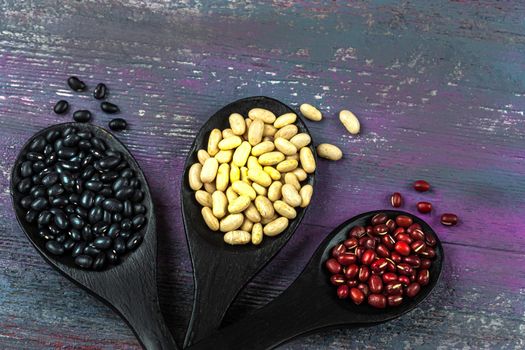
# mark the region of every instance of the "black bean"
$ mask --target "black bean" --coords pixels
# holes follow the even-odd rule
[[[119,237],[114,240],[113,247],[115,251],[118,255],[121,255],[125,253],[126,249],[126,244],[125,240]]]
[[[44,197],[46,193],[46,189],[44,186],[40,186],[40,185],[32,188],[30,194],[31,194],[33,198]]]
[[[46,145],[46,141],[44,137],[43,136],[39,136],[32,141],[29,146],[29,149],[34,152],[41,153],[43,152],[44,148]]]
[[[129,187],[136,188],[140,188],[140,183],[138,179],[137,178],[133,178],[131,179],[130,179],[129,183]]]
[[[119,236],[120,230],[119,224],[115,223],[114,223],[112,224],[111,224],[106,233],[108,237],[115,238]]]
[[[87,181],[84,185],[85,188],[92,191],[96,192],[100,191],[103,187],[103,183],[98,181]]]
[[[41,184],[41,179],[39,175],[36,174],[31,177],[31,182],[32,180],[33,184],[37,185]]]
[[[101,270],[105,267],[106,263],[106,254],[102,252],[98,254],[95,259],[92,266],[93,270]]]
[[[108,224],[111,223],[111,213],[108,211],[104,210],[102,220],[103,222]]]
[[[62,146],[59,150],[58,148],[57,154],[60,159],[68,159],[72,158],[77,155],[77,150],[76,148],[66,147]]]
[[[45,245],[47,252],[48,250],[51,254],[58,255],[62,255],[64,252],[64,248],[60,243],[56,241],[50,240],[51,241],[47,241]]]
[[[112,187],[112,188],[115,192],[119,190],[124,187],[126,187],[130,184],[129,183],[128,179],[124,178],[120,175],[119,174],[119,178],[118,178],[113,182]]]
[[[92,147],[90,142],[88,141],[90,140],[84,140],[84,139],[79,141],[77,146],[82,150],[88,150]]]
[[[112,215],[112,219],[111,221],[115,223],[118,223],[122,221],[123,217],[121,213],[115,213]]]
[[[93,192],[87,190],[83,192],[80,199],[80,205],[88,209],[92,207],[94,203],[94,200],[95,196]]]
[[[107,169],[111,169],[118,165],[120,161],[120,158],[113,156],[106,156],[106,157],[102,159],[99,161],[98,162],[102,168]]]
[[[58,235],[55,239],[57,242],[62,243],[66,241],[67,235],[63,233],[62,233]]]
[[[60,212],[54,215],[54,222],[56,226],[60,229],[65,229],[67,228],[69,224],[66,214],[64,212]]]
[[[74,258],[82,254],[83,254],[84,249],[86,245],[85,242],[80,242],[76,243],[71,254],[72,257]]]
[[[119,201],[115,199],[107,199],[102,203],[102,207],[106,210],[112,213],[119,212],[121,212],[123,209],[123,204]]]
[[[115,265],[118,263],[118,257],[117,253],[113,250],[106,252],[106,257],[108,261],[108,263]]]
[[[59,177],[57,173],[49,173],[42,178],[42,185],[49,187],[53,185],[58,181]]]
[[[80,241],[82,237],[81,234],[81,232],[77,229],[72,229],[68,231],[68,234],[72,240],[76,241]]]
[[[95,149],[92,148],[90,151],[90,152],[95,158],[99,159],[105,156],[103,155],[102,151]]]
[[[76,76],[72,76],[68,78],[67,83],[72,90],[79,92],[84,91],[86,88],[86,84],[77,77]]]
[[[94,204],[96,206],[100,206],[105,199],[105,197],[103,195],[99,194],[95,197]]]
[[[69,216],[69,221],[72,227],[76,229],[80,229],[84,226],[84,222],[80,216],[73,214]]]
[[[100,108],[106,113],[111,114],[118,113],[120,110],[118,106],[112,103],[105,101],[101,103]]]
[[[68,204],[64,209],[65,213],[69,215],[74,214],[75,212],[75,206],[72,204]]]
[[[132,228],[131,220],[129,219],[123,219],[120,224],[122,230],[128,231],[129,230]]]
[[[53,109],[56,114],[62,114],[66,113],[69,108],[69,103],[65,100],[59,100],[55,105]]]
[[[26,155],[26,159],[32,161],[40,161],[44,159],[45,158],[43,154],[36,152],[28,152]]]
[[[104,188],[98,193],[106,197],[111,197],[113,196],[113,192],[110,187],[106,186],[102,187]]]
[[[88,216],[88,210],[86,208],[79,206],[78,205],[75,209],[75,213],[81,217],[83,218],[87,218]]]
[[[42,211],[43,209],[47,208],[49,204],[47,199],[43,197],[38,197],[38,198],[34,200],[31,204],[31,208],[34,210],[38,211]]]
[[[48,229],[52,235],[56,236],[60,235],[61,231],[55,224],[50,224],[49,226],[48,224]]]
[[[100,177],[101,181],[105,183],[113,182],[115,180],[119,177],[119,173],[115,171],[104,172]]]
[[[43,152],[44,156],[46,156],[46,157],[53,153],[54,149],[52,145],[50,144],[46,144],[46,145]]]
[[[81,138],[87,140],[91,139],[93,136],[91,132],[86,130],[87,131],[82,130],[78,132],[77,131],[77,135]]]
[[[128,250],[132,250],[136,248],[142,241],[143,237],[142,235],[138,233],[129,238],[129,239],[127,242],[126,247]]]
[[[140,214],[138,215],[136,215],[132,220],[132,226],[135,230],[139,230],[144,226],[146,222],[146,218],[144,215]]]
[[[105,98],[107,88],[105,84],[101,83],[99,83],[96,87],[94,91],[94,98],[100,100]]]
[[[28,196],[23,197],[20,202],[20,204],[24,209],[28,209],[30,207],[33,200],[32,196],[28,195]]]
[[[114,131],[121,131],[127,128],[127,121],[121,118],[115,118],[110,121],[108,125],[109,125],[109,128]]]
[[[85,123],[90,121],[92,116],[91,112],[87,110],[78,110],[73,113],[73,119],[77,122],[81,123]]]
[[[70,134],[73,133],[77,133],[78,130],[74,127],[73,126],[69,126],[65,128],[62,132],[62,136],[65,137]]]
[[[78,135],[74,134],[70,134],[66,136],[63,141],[63,145],[68,147],[72,147],[77,145],[81,139]]]
[[[128,239],[131,235],[131,232],[129,231],[121,231],[120,235],[118,236],[124,239]]]
[[[76,193],[73,193],[68,196],[68,198],[69,202],[76,205],[79,204],[80,199],[80,195]]]
[[[92,230],[94,234],[98,236],[100,235],[104,235],[107,231],[109,227],[109,223],[107,223],[103,221],[99,222],[97,222],[97,223],[93,225]]]
[[[47,192],[48,196],[57,196],[62,194],[63,192],[64,194],[64,190],[61,184],[55,184],[47,189]]]
[[[72,250],[75,245],[75,241],[71,240],[72,239],[67,239],[62,245],[66,251]]]
[[[58,158],[56,153],[52,152],[49,156],[48,155],[44,162],[47,165],[52,165],[56,163],[57,159]]]
[[[93,244],[97,249],[105,250],[107,249],[111,246],[112,242],[112,239],[109,237],[105,236],[101,236],[94,239]]]
[[[75,264],[76,264],[81,267],[86,269],[90,268],[93,262],[93,258],[87,255],[77,255],[75,259]]]
[[[63,187],[68,190],[72,190],[74,185],[74,180],[70,173],[65,171],[59,174],[59,179]]]
[[[52,213],[46,210],[44,211],[42,211],[38,216],[37,222],[39,226],[44,226],[49,224],[53,216]]]
[[[61,168],[68,171],[73,172],[75,172],[81,169],[81,168],[80,164],[74,162],[70,162],[64,161],[61,164]]]
[[[140,204],[135,204],[133,208],[135,214],[144,214],[146,211],[146,209],[144,205]]]
[[[89,256],[94,256],[98,255],[101,251],[90,244],[91,245],[87,245],[84,250],[84,254],[91,255]]]
[[[44,228],[40,228],[37,232],[37,236],[45,240],[55,239],[54,238],[54,237],[48,230]]]
[[[20,175],[25,178],[26,177],[28,177],[32,175],[32,162],[30,161],[23,161],[20,167]]]
[[[42,177],[49,174],[53,172],[55,172],[56,171],[52,168],[54,167],[47,167],[43,169],[37,174],[41,177]]]
[[[122,188],[115,193],[115,197],[119,200],[125,200],[131,198],[134,194],[135,190],[129,187],[125,187],[123,188]]]
[[[92,230],[90,225],[86,225],[82,230],[81,235],[82,233],[82,237],[84,240],[89,242],[90,241],[93,239],[93,235]]]
[[[56,129],[54,129],[47,132],[45,137],[46,141],[50,142],[54,142],[56,139],[60,137],[60,131]]]
[[[102,219],[103,212],[101,207],[92,207],[88,215],[89,221],[92,224],[94,224],[98,222]]]
[[[97,137],[93,137],[90,141],[93,146],[98,150],[101,151],[105,151],[107,147],[106,147],[105,143],[101,139]]]
[[[81,178],[85,180],[86,180],[92,177],[95,173],[95,168],[91,166],[89,166],[85,168],[80,175]]]
[[[38,172],[39,172],[46,167],[46,164],[42,161],[37,161],[33,163],[33,171]]]
[[[134,174],[133,170],[129,168],[126,168],[122,170],[120,174],[122,178],[131,178],[135,175]]]

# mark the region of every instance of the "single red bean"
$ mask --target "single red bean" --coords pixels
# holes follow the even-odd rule
[[[358,285],[358,281],[356,280],[348,280],[346,283],[347,286],[351,288],[354,287],[356,287]]]
[[[366,229],[362,226],[354,226],[350,231],[348,235],[349,238],[355,237],[353,238],[359,238],[365,235],[366,233]]]
[[[380,294],[370,294],[368,297],[368,304],[372,306],[373,307],[382,309],[386,307],[387,303],[386,297],[384,295]]]
[[[421,258],[421,263],[420,268],[423,269],[429,269],[431,267],[432,261],[433,260],[429,259],[423,258],[422,260]]]
[[[392,194],[391,199],[391,203],[392,207],[397,208],[401,207],[401,206],[403,202],[402,195],[398,192],[396,192]]]
[[[418,240],[425,240],[425,236],[424,232],[420,229],[413,229],[409,234],[412,239],[417,241]]]
[[[381,236],[387,234],[389,230],[388,226],[385,224],[378,224],[373,227],[373,233],[376,235]]]
[[[402,283],[398,281],[393,281],[395,282],[390,282],[385,285],[385,290],[386,294],[391,295],[400,294],[403,292],[403,288]]]
[[[367,249],[363,254],[361,258],[361,263],[365,265],[369,265],[373,262],[376,257],[376,254],[374,250],[370,249]]]
[[[398,273],[403,275],[410,276],[414,270],[409,264],[406,263],[402,263],[397,265],[397,269]]]
[[[339,299],[344,299],[348,297],[349,293],[349,287],[346,285],[340,285],[337,290],[337,295]]]
[[[411,244],[411,249],[415,252],[419,254],[420,254],[420,252],[424,251],[426,247],[425,243],[423,241],[419,240],[420,241],[416,241]]]
[[[405,228],[401,227],[397,227],[393,232],[392,234],[394,238],[395,237],[399,234],[403,234],[407,232],[406,231]]]
[[[433,259],[436,255],[435,250],[431,247],[427,246],[425,249],[420,251],[419,254],[424,257],[431,259]]]
[[[357,257],[357,258],[361,258],[361,257],[366,249],[367,248],[362,247],[359,247],[355,248],[355,253]]]
[[[404,275],[400,275],[399,277],[398,275],[398,282],[399,282],[404,286],[408,286],[410,283],[410,279],[409,277]]]
[[[325,264],[325,265],[329,272],[333,274],[337,274],[341,272],[342,268],[340,264],[336,260],[332,258],[333,259],[328,259]]]
[[[419,292],[421,288],[420,284],[416,282],[413,282],[415,283],[411,283],[406,289],[406,292],[407,296],[412,298],[416,296]]]
[[[420,267],[421,263],[421,259],[416,255],[410,255],[406,257],[403,257],[402,261],[409,264],[410,265],[414,268],[416,269]]]
[[[398,306],[402,304],[403,300],[403,296],[400,294],[396,295],[390,295],[387,297],[387,301],[389,306]]]
[[[416,191],[423,192],[427,191],[430,189],[430,185],[427,181],[423,180],[419,180],[415,182],[413,186]]]
[[[330,282],[334,285],[341,285],[345,283],[345,279],[343,275],[339,274],[335,274],[330,277]]]
[[[365,247],[367,249],[375,249],[376,245],[376,240],[373,238],[368,238],[368,239],[364,241],[363,247]]]
[[[357,238],[353,237],[344,241],[343,244],[347,249],[354,249],[358,244]]]
[[[387,227],[389,232],[393,232],[397,227],[397,226],[394,220],[393,219],[389,219],[385,224]]]
[[[398,241],[395,245],[394,249],[401,255],[404,256],[408,256],[410,253],[411,249],[408,243],[404,241]]]
[[[417,282],[422,286],[427,286],[430,280],[430,274],[428,270],[427,269],[423,269],[418,272]]]
[[[412,226],[413,220],[409,216],[403,215],[398,215],[395,220],[397,225],[401,227],[408,228],[411,224]]]
[[[347,266],[344,274],[346,278],[350,280],[352,279],[358,274],[359,270],[359,266],[357,265],[349,265],[351,266]]]
[[[361,289],[355,287],[350,289],[350,297],[355,304],[358,305],[359,305],[364,301],[365,295]]]
[[[397,235],[396,235],[395,239],[397,240],[395,241],[403,241],[410,245],[413,241],[411,237],[407,234],[405,233],[401,233]]]
[[[375,215],[374,215],[371,220],[371,224],[374,226],[386,223],[388,219],[388,216],[384,213],[379,213]]]
[[[450,213],[446,213],[441,216],[441,223],[446,226],[453,226],[457,224],[458,220],[458,219],[457,215]]]
[[[380,240],[389,250],[393,250],[394,248],[395,240],[392,236],[387,234],[388,235],[381,236]]]
[[[371,293],[379,293],[382,291],[383,287],[383,283],[381,277],[377,275],[373,275],[369,277],[368,283]]]
[[[428,245],[432,247],[433,247],[437,244],[437,240],[435,236],[433,234],[427,233],[425,236],[425,240]]]
[[[372,271],[378,273],[382,273],[386,268],[388,264],[388,261],[384,258],[380,258],[376,260],[370,266]]]
[[[382,279],[384,283],[394,282],[398,280],[398,276],[394,273],[390,272],[387,272],[382,275]]]
[[[416,206],[418,211],[421,213],[430,213],[432,210],[432,204],[429,202],[418,202]]]
[[[364,296],[368,296],[370,294],[370,290],[369,289],[368,284],[364,283],[359,283],[357,287],[357,288],[363,292]]]
[[[368,234],[370,236],[374,235],[373,234],[373,226],[367,226],[366,229],[366,234]]]
[[[345,245],[341,244],[337,244],[332,250],[332,255],[335,259],[336,258],[342,254],[346,251],[346,249]]]
[[[391,252],[391,259],[394,263],[398,264],[396,263],[401,263],[402,261],[402,256],[398,253],[394,251],[395,252]]]
[[[379,244],[376,248],[376,252],[379,257],[386,258],[390,257],[390,252],[388,248],[383,244]]]
[[[344,266],[348,266],[354,264],[357,260],[357,256],[353,253],[349,252],[345,252],[337,257],[337,261],[342,265]]]
[[[414,223],[406,229],[406,232],[409,234],[411,234],[413,230],[419,229],[421,230],[422,229],[421,225],[417,223]]]
[[[359,281],[364,282],[366,282],[370,276],[370,269],[366,266],[361,266],[359,269],[358,277]]]

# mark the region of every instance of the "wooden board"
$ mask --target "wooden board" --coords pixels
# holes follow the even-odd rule
[[[72,93],[64,83],[70,74],[81,76],[92,89],[99,82],[107,83],[112,101],[119,105],[131,128],[120,137],[138,159],[150,184],[157,211],[159,234],[159,292],[164,314],[177,340],[181,341],[189,318],[193,294],[191,268],[180,216],[180,177],[184,160],[201,123],[222,106],[245,96],[262,95],[272,96],[295,108],[302,102],[317,104],[326,115],[322,123],[307,122],[316,142],[330,142],[341,146],[346,156],[339,163],[319,162],[314,200],[300,227],[287,245],[238,298],[226,318],[230,323],[275,297],[296,277],[320,241],[338,224],[360,212],[388,207],[388,195],[396,190],[404,193],[407,203],[403,209],[414,212],[416,200],[429,199],[437,210],[427,219],[443,241],[446,258],[441,285],[418,309],[393,322],[358,331],[336,330],[300,338],[282,347],[286,349],[313,348],[465,348],[524,348],[525,237],[524,233],[525,193],[523,146],[525,141],[524,4],[519,1],[444,1],[422,2],[375,1],[371,2],[258,0],[247,3],[195,1],[178,2],[124,1],[67,2],[6,0],[0,3],[0,185],[0,344],[2,348],[79,348],[134,349],[140,347],[129,329],[115,314],[48,267],[28,242],[15,221],[8,190],[10,168],[22,144],[36,131],[51,124],[71,120],[71,116],[55,116],[51,108],[58,99],[67,98],[73,109],[88,108],[95,112],[95,124],[106,125],[110,118],[101,113],[91,95]],[[362,133],[357,137],[349,136],[337,119],[338,110],[348,107],[362,120]],[[459,214],[462,222],[455,228],[445,228],[438,223],[438,214],[447,210]],[[411,181],[421,178],[428,180],[435,189],[426,196],[410,190]]]

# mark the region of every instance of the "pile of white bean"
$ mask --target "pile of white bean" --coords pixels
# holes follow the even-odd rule
[[[289,113],[276,117],[270,110],[255,108],[248,111],[248,119],[235,112],[229,116],[230,128],[223,130],[215,129],[211,131],[208,141],[207,150],[202,149],[197,152],[198,163],[194,163],[189,170],[189,185],[195,191],[195,198],[202,207],[201,213],[206,224],[213,231],[224,232],[224,242],[233,245],[252,244],[257,245],[261,243],[264,236],[277,236],[283,232],[297,215],[296,208],[309,206],[314,187],[304,183],[308,176],[314,172],[316,167],[314,156],[308,146],[311,142],[311,137],[305,133],[300,133],[295,123],[297,118],[296,113]]]

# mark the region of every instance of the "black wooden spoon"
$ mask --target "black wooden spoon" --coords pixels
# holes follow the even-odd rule
[[[246,117],[250,109],[257,107],[268,109],[278,116],[287,113],[295,112],[290,108],[277,100],[266,97],[251,97],[236,101],[224,107],[213,115],[203,126],[197,135],[185,164],[185,170],[182,181],[181,196],[184,225],[193,265],[194,277],[194,295],[193,310],[186,335],[184,347],[188,346],[209,334],[219,326],[230,304],[241,289],[260,269],[266,265],[291,237],[306,212],[306,208],[299,208],[296,218],[290,221],[289,227],[277,237],[266,237],[260,246],[230,246],[224,243],[222,234],[210,230],[203,221],[201,214],[201,207],[195,199],[195,192],[189,187],[188,172],[190,166],[197,161],[196,153],[200,149],[206,149],[209,133],[215,128],[222,130],[229,127],[228,117],[233,113],[239,113]],[[296,124],[300,132],[309,133],[304,123],[298,118]],[[313,185],[314,181],[314,174],[310,174],[306,182]],[[309,146],[315,156],[313,145]]]
[[[355,225],[365,225],[373,215],[383,212],[392,217],[401,214],[411,216],[415,223],[419,223],[425,232],[435,233],[428,224],[419,218],[404,212],[392,210],[383,210],[361,214],[347,221],[338,227],[322,242],[305,268],[296,280],[278,297],[264,307],[254,312],[236,323],[216,332],[211,336],[194,345],[191,349],[248,349],[252,350],[273,348],[297,336],[324,328],[343,326],[362,326],[380,323],[396,318],[411,310],[427,297],[438,281],[442,269],[443,251],[441,244],[437,236],[436,255],[430,270],[430,283],[422,288],[417,297],[405,301],[400,306],[383,309],[376,309],[368,305],[362,304],[358,306],[349,300],[341,300],[337,298],[334,287],[329,281],[330,274],[325,270],[324,263],[330,255],[332,248],[346,238],[348,230]]]
[[[66,123],[52,126],[37,133],[26,143],[19,154],[12,171],[10,188],[14,207],[17,219],[27,237],[37,250],[49,264],[71,280],[110,306],[126,321],[140,341],[145,349],[177,349],[177,346],[162,316],[159,304],[156,283],[156,267],[157,247],[156,224],[153,205],[147,182],[141,169],[127,148],[112,134],[101,128],[90,124]],[[56,256],[49,253],[44,246],[44,240],[37,236],[37,225],[28,223],[24,218],[25,212],[19,203],[22,196],[15,188],[20,179],[19,168],[24,155],[28,152],[28,147],[35,138],[45,135],[50,130],[61,130],[71,126],[83,131],[88,131],[104,141],[109,147],[122,153],[131,168],[134,169],[145,193],[144,203],[147,208],[147,226],[143,229],[144,237],[142,244],[134,251],[127,254],[122,262],[103,271],[82,270],[63,256]]]

